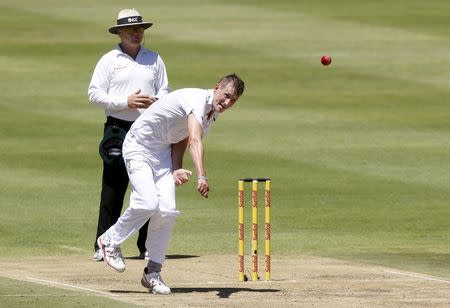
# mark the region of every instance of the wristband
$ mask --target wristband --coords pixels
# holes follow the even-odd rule
[[[205,176],[199,176],[198,175],[197,180],[206,180],[207,182],[208,178]]]

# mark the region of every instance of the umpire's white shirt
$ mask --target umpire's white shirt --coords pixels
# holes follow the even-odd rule
[[[168,84],[168,79],[166,69],[163,61],[157,53],[149,50],[141,46],[138,54],[135,60],[128,55],[122,52],[118,44],[115,49],[107,53],[100,59],[95,68],[88,90],[89,101],[93,104],[100,106],[105,109],[105,115],[128,121],[135,121],[145,109],[129,109],[127,104],[128,96],[140,89],[140,95],[154,96],[161,98],[170,92]]]
[[[192,88],[187,88],[175,91],[160,99],[152,105],[135,121],[126,137],[123,148],[123,154],[125,159],[137,156],[148,159],[154,169],[158,165],[163,168],[168,168],[171,164],[171,145],[180,141],[188,137],[188,115],[192,113],[200,124],[205,135],[211,125],[219,115],[218,111],[213,113],[208,120],[207,115],[213,108],[212,104],[213,90],[208,90]]]

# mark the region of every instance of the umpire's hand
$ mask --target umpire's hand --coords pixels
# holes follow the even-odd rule
[[[151,97],[147,95],[140,95],[138,94],[142,91],[139,89],[134,93],[129,96],[128,95],[127,103],[129,108],[132,109],[139,109],[137,108],[145,109],[147,108],[159,98],[155,97]]]

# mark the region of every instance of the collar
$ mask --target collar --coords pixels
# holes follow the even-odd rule
[[[212,102],[214,93],[214,90],[212,89],[208,89],[210,90],[205,90],[207,91],[206,98],[206,104],[212,106]]]
[[[213,106],[212,103],[213,99],[214,91],[213,89],[209,89],[208,91],[207,89],[206,101],[207,102],[205,102],[208,107],[207,118],[208,121],[212,118],[214,122],[216,120],[219,114],[219,113],[213,110]]]
[[[119,43],[118,42],[115,49],[122,55],[126,55],[124,56],[131,57],[128,54],[124,53],[122,49],[121,48]],[[140,54],[143,53],[147,53],[147,49],[142,45],[140,47],[137,55],[136,58],[137,59]]]

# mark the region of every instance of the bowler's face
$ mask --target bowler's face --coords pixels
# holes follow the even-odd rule
[[[233,83],[229,81],[229,83],[222,87],[220,85],[216,85],[214,89],[214,91],[213,102],[212,102],[214,110],[220,113],[232,107],[239,98],[240,97],[235,94]]]

